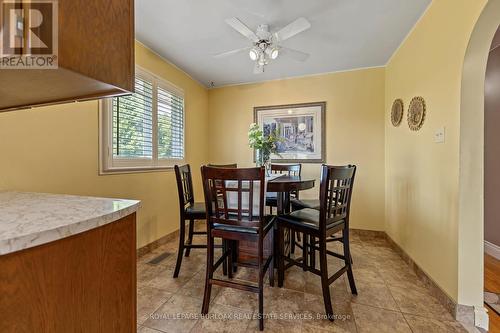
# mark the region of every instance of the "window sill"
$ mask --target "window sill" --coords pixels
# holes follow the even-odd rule
[[[99,175],[101,176],[105,175],[124,174],[142,173],[161,172],[172,171],[174,168],[173,164],[172,166],[168,166],[146,167],[122,167],[104,168],[100,168]]]

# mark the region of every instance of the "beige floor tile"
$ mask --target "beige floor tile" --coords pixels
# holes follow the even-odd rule
[[[193,276],[178,292],[180,294],[200,299],[202,300],[204,296],[205,282],[205,271],[200,271]],[[211,295],[211,300],[213,300],[218,294],[221,289],[217,286],[212,286]]]
[[[332,301],[344,301],[350,299],[350,288],[348,290],[345,273],[330,285],[330,294]],[[307,272],[306,274],[306,278],[305,293],[310,294],[322,296],[323,294],[322,289],[321,280],[320,276]],[[332,273],[329,272],[329,276],[330,275],[334,274]]]
[[[137,333],[161,333],[163,332],[153,329],[143,326],[138,326],[137,331]]]
[[[231,288],[221,288],[219,294],[214,298],[213,303],[218,305],[229,306],[253,312],[258,309],[258,294],[250,292],[244,291],[239,290]],[[264,298],[264,302],[266,301]]]
[[[352,307],[356,323],[358,333],[389,333],[387,332],[396,333],[412,333],[402,314],[398,312],[381,309],[358,304],[352,304]]]
[[[414,333],[466,333],[467,331],[462,325],[455,321],[441,321],[434,319],[405,314],[403,315],[406,319],[413,332]]]
[[[253,312],[222,305],[216,304],[210,306],[208,317],[199,319],[191,332],[196,333],[206,333],[245,332],[253,318]]]
[[[202,301],[198,299],[182,295],[174,295],[158,309],[154,312],[150,318],[143,323],[143,326],[163,331],[167,333],[176,332],[189,332],[196,324],[200,316],[201,311]]]
[[[332,304],[334,315],[334,320],[333,322],[327,319],[323,298],[322,296],[305,294],[304,312],[309,315],[302,321],[304,325],[310,328],[315,328],[335,332],[356,332],[356,326],[350,302],[343,301],[341,302],[334,302],[332,299]]]
[[[413,289],[389,286],[390,291],[399,307],[402,312],[426,317],[444,320],[453,320],[451,315],[434,297],[430,296],[430,292],[415,288]]]
[[[138,324],[144,323],[149,317],[149,316],[172,296],[172,293],[168,292],[164,290],[151,287],[144,286],[137,289],[137,320]]]
[[[304,293],[298,292],[291,290],[283,288],[272,287],[265,287],[264,294],[264,313],[271,313],[281,315],[291,315],[296,313],[301,310],[301,305],[304,304]]]
[[[383,283],[366,283],[362,281],[358,281],[356,285],[358,294],[351,296],[351,301],[354,303],[366,305],[384,309],[391,310],[399,311],[399,309],[387,286]]]
[[[267,278],[264,293],[265,332],[379,332],[410,332],[410,325],[413,332],[464,332],[461,327],[450,315],[406,264],[384,239],[354,235],[351,242],[354,275],[358,290],[358,296],[351,295],[346,275],[342,276],[330,286],[333,309],[337,317],[333,323],[324,318],[325,312],[320,277],[295,266],[286,271],[284,288],[270,287]],[[179,278],[172,279],[176,258],[177,240],[161,246],[138,260],[138,333],[175,332],[258,332],[258,321],[256,317],[258,305],[257,295],[228,288],[212,286],[212,299],[209,311],[213,318],[202,318],[200,314],[204,289],[206,250],[192,250],[190,257],[184,257]],[[257,270],[240,267],[234,279],[257,282]],[[343,266],[343,261],[336,258],[329,258],[328,267],[330,275]],[[158,265],[152,265],[147,262],[166,251],[171,254]],[[242,314],[244,320],[217,319],[216,314]],[[328,243],[328,249],[342,254],[341,243]],[[220,267],[215,275],[223,279]],[[176,316],[189,316],[189,318],[172,319]],[[300,256],[302,252],[298,248],[295,256]]]
[[[264,320],[264,332],[281,333],[293,333],[312,332],[316,332],[311,330],[307,331],[305,330],[302,324],[295,321],[289,320],[281,320],[268,318]],[[255,333],[262,332],[259,329],[259,323],[257,319],[255,319],[250,322],[248,327],[246,331],[248,333]]]

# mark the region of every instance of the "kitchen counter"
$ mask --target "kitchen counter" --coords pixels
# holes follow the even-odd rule
[[[140,201],[66,195],[12,192],[0,192],[0,282],[0,312],[2,316],[0,323],[0,332],[43,332],[64,333],[68,332],[127,333],[136,332],[136,212],[140,205]],[[26,314],[20,321],[19,314]]]
[[[0,192],[0,255],[6,254],[40,245],[87,231],[118,220],[135,212],[139,208],[140,202],[135,200],[128,200],[66,195],[38,193],[8,192]]]

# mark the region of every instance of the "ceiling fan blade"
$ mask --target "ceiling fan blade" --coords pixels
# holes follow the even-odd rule
[[[259,65],[259,63],[257,62],[255,62],[254,70],[254,74],[260,74],[264,73],[264,66]]]
[[[213,55],[214,58],[223,58],[240,53],[251,49],[251,47],[244,47],[246,48],[241,48],[228,51],[220,53]]]
[[[242,22],[238,19],[238,18],[235,17],[227,19],[226,18],[225,22],[241,34],[246,37],[250,40],[255,43],[259,41],[259,39],[257,35],[251,30]]]
[[[311,25],[308,20],[302,17],[301,17],[286,26],[273,34],[278,42],[283,41],[292,37],[310,28],[312,26]]]
[[[288,56],[298,61],[304,62],[305,61],[309,58],[310,54],[304,52],[289,48],[285,47],[281,47],[279,48],[280,54],[282,54]]]

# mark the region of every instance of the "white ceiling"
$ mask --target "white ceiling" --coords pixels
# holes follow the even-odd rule
[[[208,87],[212,81],[217,86],[244,83],[385,65],[432,0],[136,0],[136,36],[140,41]],[[266,67],[266,72],[262,74],[253,74],[253,63],[245,52],[222,60],[213,58],[212,54],[243,47],[250,46],[250,42],[227,25],[224,20],[233,16],[237,17],[253,30],[260,24],[269,24],[272,32],[303,16],[313,24],[310,29],[282,43],[285,46],[310,53],[309,59],[303,63],[281,56]]]

